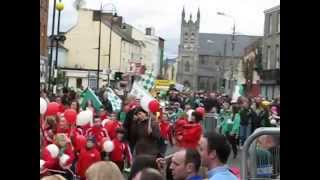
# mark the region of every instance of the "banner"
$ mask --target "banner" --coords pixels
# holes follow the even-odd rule
[[[177,83],[176,82],[175,87],[178,91],[182,92],[184,88],[184,85]]]
[[[147,96],[150,94],[139,84],[140,83],[135,81],[132,87],[132,89],[129,94],[134,96],[137,98],[135,99],[139,99],[141,100],[143,96]]]
[[[107,91],[108,99],[110,102],[112,106],[112,110],[115,112],[120,112],[121,110],[122,100],[115,94],[111,88],[107,88],[106,91]]]
[[[82,92],[80,96],[81,96],[82,100],[81,98],[80,107],[81,105],[82,109],[85,109],[86,104],[88,100],[91,100],[93,105],[96,110],[96,111],[100,111],[100,109],[102,105],[101,101],[99,99],[95,94],[90,88],[88,88]]]

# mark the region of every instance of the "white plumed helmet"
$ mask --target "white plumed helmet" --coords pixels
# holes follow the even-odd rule
[[[60,157],[59,162],[60,166],[63,166],[61,167],[65,166],[66,162],[69,160],[70,156],[66,154],[64,154]]]
[[[59,153],[59,149],[57,145],[53,144],[51,144],[49,145],[45,148],[49,151],[52,158],[56,158],[57,157]]]
[[[112,141],[108,140],[106,140],[103,144],[103,149],[105,152],[109,152],[108,153],[113,151],[114,147],[114,145]]]

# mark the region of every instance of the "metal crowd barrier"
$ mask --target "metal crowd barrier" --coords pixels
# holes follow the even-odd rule
[[[272,128],[260,128],[255,131],[252,135],[248,137],[243,146],[241,157],[241,179],[245,180],[254,179],[280,179],[280,139],[278,142],[277,138],[281,139],[280,138],[280,127],[274,127]],[[273,145],[271,148],[267,149],[260,148],[257,144],[257,138],[263,135],[268,135],[272,136],[273,140]]]
[[[215,131],[217,126],[217,120],[214,114],[215,113],[206,113],[202,121],[201,120],[201,124],[204,130],[204,133],[211,132],[211,131]]]

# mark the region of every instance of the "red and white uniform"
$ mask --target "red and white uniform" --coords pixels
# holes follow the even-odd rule
[[[107,138],[108,139],[110,139],[107,131],[104,127],[101,126],[97,127],[94,126],[94,127],[89,128],[86,133],[86,137],[90,137],[88,136],[94,137],[97,143],[96,146],[97,144],[98,149],[102,149],[101,148],[103,144],[103,140]]]
[[[160,131],[161,137],[165,139],[166,140],[168,140],[170,128],[170,124],[169,121],[167,121],[161,120],[159,126],[160,124]]]
[[[60,166],[59,161],[59,157],[53,158],[47,148],[45,148],[42,150],[41,159],[45,161],[44,168],[47,169],[59,170],[63,170],[63,167]],[[67,146],[65,150],[64,149],[63,154],[65,154],[69,156],[69,158],[65,164],[64,166],[68,166],[71,165],[74,159],[74,153],[71,144],[67,144]],[[61,147],[60,150],[61,152]]]
[[[127,160],[131,166],[132,162],[132,154],[130,148],[128,144],[119,140],[118,138],[114,138],[112,141],[114,145],[114,149],[113,150],[110,154],[110,159],[114,162],[118,163],[119,162],[125,162],[123,161]]]
[[[106,122],[104,126],[105,130],[106,129],[111,140],[115,138],[116,136],[116,132],[117,128],[120,128],[121,127],[121,123],[120,125],[119,121],[115,120],[110,120]]]
[[[100,152],[95,148],[90,149],[84,148],[82,148],[80,152],[79,159],[77,165],[77,173],[81,178],[85,177],[85,173],[86,171],[92,164],[101,160]]]
[[[185,148],[195,148],[197,147],[202,134],[202,128],[200,124],[198,123],[194,123],[186,121],[188,120],[182,119],[177,121],[174,128],[175,128],[175,135],[178,147],[179,146]]]

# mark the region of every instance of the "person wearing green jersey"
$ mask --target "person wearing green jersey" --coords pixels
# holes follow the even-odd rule
[[[237,156],[237,139],[239,138],[240,128],[240,116],[239,112],[240,108],[238,104],[233,104],[232,107],[232,111],[231,116],[223,121],[222,126],[222,134],[224,134],[227,138],[232,147],[233,152],[234,156],[234,160]]]
[[[231,119],[232,113],[231,109],[230,108],[230,103],[226,101],[223,104],[223,109],[221,109],[218,117],[217,126],[217,133],[218,131],[221,135],[222,133],[222,126],[225,120],[230,119]]]

